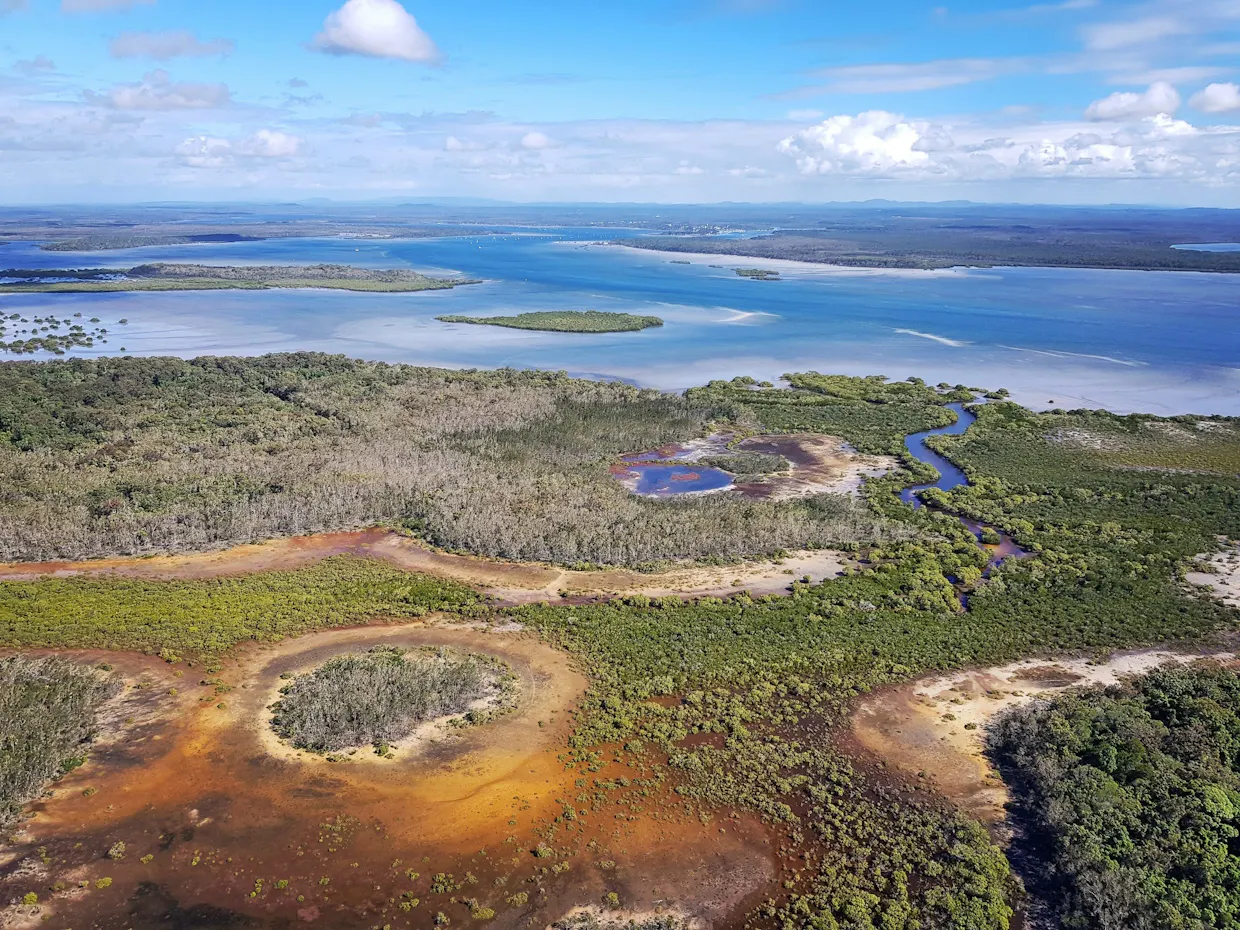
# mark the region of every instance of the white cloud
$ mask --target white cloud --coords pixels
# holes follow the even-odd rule
[[[231,94],[227,85],[173,82],[166,71],[157,70],[145,75],[140,83],[118,85],[104,94],[87,91],[84,96],[88,103],[123,110],[146,110],[155,111],[209,109],[225,107],[231,102]]]
[[[546,149],[552,145],[552,140],[544,133],[537,131],[532,131],[525,134],[521,140],[521,146],[526,149],[535,150]]]
[[[14,66],[15,70],[28,77],[32,77],[42,73],[54,72],[56,69],[56,64],[44,55],[39,55],[31,60],[19,60]]]
[[[302,140],[298,137],[274,130],[262,129],[241,144],[240,151],[245,155],[260,158],[291,158],[299,154],[303,144]]]
[[[1188,22],[1171,16],[1152,16],[1134,20],[1093,24],[1083,29],[1087,47],[1094,50],[1109,51],[1153,42],[1171,37],[1190,34],[1194,31]]]
[[[788,119],[798,122],[804,122],[818,120],[827,115],[822,111],[814,109],[797,109],[788,112]]]
[[[929,155],[918,148],[929,127],[927,123],[911,123],[896,115],[885,111],[875,110],[852,116],[844,115],[834,116],[780,142],[780,151],[795,156],[801,171],[806,174],[870,173],[889,174],[914,169],[923,170],[931,166]]]
[[[160,32],[125,32],[111,41],[110,48],[111,55],[115,58],[126,58],[141,57],[164,61],[179,57],[203,57],[230,54],[234,48],[234,43],[230,40],[218,38],[203,42],[187,30]]]
[[[876,110],[856,116],[836,116],[783,140],[779,150],[794,157],[801,172],[808,176],[829,175],[854,178],[940,179],[946,181],[992,181],[1041,178],[1137,179],[1171,178],[1217,183],[1222,169],[1232,178],[1240,176],[1236,132],[1202,131],[1162,113],[1100,133],[1087,123],[1034,123],[997,134],[985,125],[946,126]]]
[[[216,168],[223,167],[232,161],[232,144],[226,139],[204,136],[188,138],[177,147],[176,153],[187,166],[198,168]]]
[[[435,64],[442,60],[441,53],[433,41],[418,25],[416,21],[397,0],[347,0],[343,7],[328,16],[322,32],[315,39],[314,46],[321,51],[332,54],[354,54],[372,57],[397,59],[420,63]]]
[[[293,158],[303,152],[304,144],[301,138],[275,130],[261,129],[249,137],[236,141],[225,138],[201,135],[186,139],[176,147],[175,153],[185,165],[196,168],[211,169],[225,168],[236,165],[239,160],[281,160]]]
[[[157,0],[62,0],[61,9],[67,12],[100,12],[116,10],[127,10],[140,5],[153,5]]]
[[[1190,105],[1199,111],[1206,113],[1215,114],[1240,111],[1240,85],[1233,83],[1212,83],[1196,94],[1190,100]]]
[[[1167,82],[1154,82],[1144,93],[1126,92],[1118,92],[1092,103],[1085,111],[1085,117],[1090,120],[1099,121],[1118,121],[1148,118],[1161,114],[1174,114],[1181,106],[1181,97],[1175,88]]]

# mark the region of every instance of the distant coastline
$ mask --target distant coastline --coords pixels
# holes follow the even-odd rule
[[[0,272],[0,293],[103,293],[114,292],[220,290],[232,289],[257,290],[280,288],[317,288],[371,292],[410,292],[447,289],[478,282],[472,279],[430,277],[408,269],[374,270],[345,265],[323,264],[303,266],[219,266],[162,263],[137,266],[129,269],[13,269]]]
[[[1013,267],[1190,272],[1240,274],[1240,251],[1189,249],[1169,243],[1137,241],[1130,243],[1099,242],[1087,237],[1074,238],[1069,230],[1058,234],[1046,229],[1047,241],[1020,241],[958,236],[949,230],[929,229],[915,233],[896,234],[890,241],[823,232],[792,230],[744,239],[726,239],[710,236],[656,236],[612,241],[608,244],[668,255],[753,260],[795,261],[812,266],[830,266],[871,271],[935,271]]]

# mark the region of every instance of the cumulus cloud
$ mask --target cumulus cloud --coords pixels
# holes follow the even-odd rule
[[[67,12],[101,12],[117,10],[127,10],[140,5],[153,5],[156,0],[62,0],[61,9]]]
[[[56,71],[56,66],[54,62],[45,56],[39,55],[30,60],[20,60],[14,65],[14,69],[25,76],[32,77],[42,73],[48,73]]]
[[[1240,111],[1240,84],[1230,83],[1212,83],[1196,94],[1190,100],[1190,105],[1199,111],[1212,114]]]
[[[533,150],[539,150],[547,148],[552,145],[552,140],[545,134],[539,131],[532,131],[525,134],[520,141],[523,148]]]
[[[1240,171],[1234,152],[1236,136],[1205,132],[1163,113],[1102,132],[1090,131],[1088,125],[1037,123],[996,135],[976,126],[951,127],[874,110],[855,116],[836,116],[781,141],[779,150],[793,157],[802,174],[866,178],[934,178],[969,181],[1026,178],[1166,178],[1216,180],[1220,164],[1230,164],[1229,173]]]
[[[200,135],[185,140],[176,148],[176,153],[187,166],[199,168],[214,168],[223,167],[232,161],[232,144],[226,139]]]
[[[1095,121],[1118,121],[1148,118],[1160,114],[1174,114],[1181,106],[1181,98],[1177,90],[1168,82],[1154,82],[1144,93],[1126,92],[1118,92],[1090,104],[1084,113],[1087,119]]]
[[[807,174],[870,173],[891,174],[913,169],[924,169],[930,166],[929,155],[919,148],[924,136],[929,134],[929,124],[922,122],[907,122],[900,116],[882,110],[872,110],[854,116],[844,115],[834,116],[791,137],[784,139],[779,146],[780,151],[796,157],[801,171]]]
[[[352,54],[430,64],[441,62],[442,55],[433,41],[418,25],[414,17],[396,0],[348,0],[343,6],[328,17],[321,32],[314,41],[314,48],[330,54]]]
[[[299,137],[274,130],[262,129],[243,142],[240,147],[242,154],[252,157],[277,159],[294,157],[300,153],[303,143]]]
[[[300,138],[277,130],[262,129],[250,136],[236,141],[225,138],[203,135],[188,138],[176,147],[176,154],[185,165],[196,168],[226,168],[246,159],[277,160],[293,158],[302,152],[305,143]]]
[[[204,84],[172,81],[168,73],[162,70],[157,70],[145,75],[141,83],[121,84],[103,94],[87,91],[84,96],[88,103],[99,106],[105,106],[120,110],[144,110],[157,111],[225,108],[231,101],[231,93],[226,84]]]
[[[111,55],[115,58],[148,58],[164,61],[179,57],[204,57],[230,54],[234,48],[234,43],[230,40],[218,38],[203,42],[187,30],[159,32],[125,32],[111,41],[110,48]]]

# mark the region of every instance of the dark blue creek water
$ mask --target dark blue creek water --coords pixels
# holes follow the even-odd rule
[[[913,434],[906,437],[905,446],[916,459],[931,465],[939,471],[941,477],[933,483],[913,486],[900,491],[900,498],[916,508],[923,505],[916,496],[917,492],[931,488],[947,491],[968,483],[964,472],[947,459],[927,446],[926,438],[937,435],[961,435],[976,421],[976,416],[970,412],[960,402],[946,405],[957,414],[957,421],[951,425]]]
[[[905,445],[913,457],[936,468],[941,476],[933,483],[916,485],[902,490],[899,495],[901,499],[915,508],[925,506],[917,497],[917,492],[931,488],[947,491],[969,484],[966,474],[949,460],[926,445],[926,438],[937,435],[959,435],[965,433],[978,418],[960,403],[946,405],[957,414],[957,421],[951,425],[909,435],[905,438]],[[1018,546],[1005,534],[1000,533],[1001,543],[985,546],[990,555],[992,564],[997,564],[1008,558],[1020,558],[1030,554]],[[960,521],[980,542],[984,524],[964,517],[957,517]]]

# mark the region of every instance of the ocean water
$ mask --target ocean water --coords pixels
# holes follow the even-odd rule
[[[628,229],[515,229],[504,235],[425,240],[292,239],[89,253],[42,253],[34,242],[0,246],[0,268],[125,267],[154,260],[233,264],[332,262],[460,273],[485,282],[449,291],[397,295],[315,291],[220,292],[88,295],[0,295],[0,314],[100,317],[114,335],[96,354],[216,355],[316,349],[364,358],[452,367],[539,367],[675,390],[741,374],[773,381],[786,372],[807,370],[906,377],[1012,390],[1014,398],[1035,408],[1093,406],[1128,412],[1240,414],[1240,277],[1163,272],[1019,269],[878,272],[739,258],[670,256],[601,243],[637,235]],[[667,323],[661,328],[622,334],[556,334],[439,323],[440,314],[503,314],[547,309],[596,309],[660,315]],[[741,279],[734,267],[772,267],[782,272],[778,282]]]

